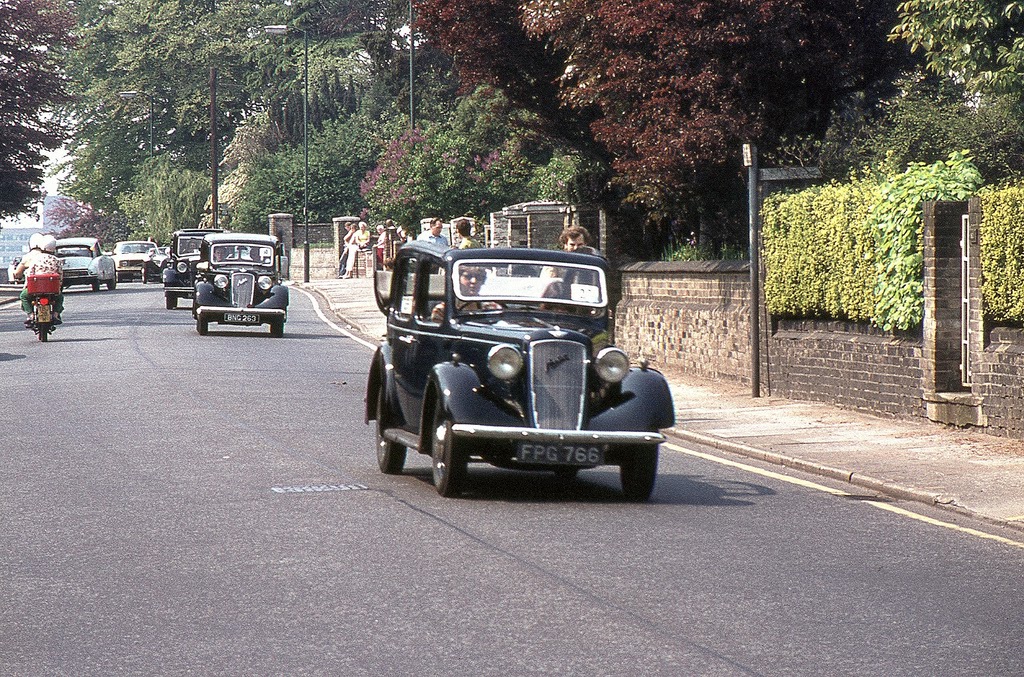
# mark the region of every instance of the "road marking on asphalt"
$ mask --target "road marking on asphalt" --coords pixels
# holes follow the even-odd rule
[[[792,477],[721,457],[685,448],[672,443],[665,442],[663,446],[678,452],[773,479],[837,496],[849,497],[854,494],[803,479]],[[956,531],[977,537],[995,541],[1005,545],[1024,549],[1024,542],[1017,541],[922,515],[881,501],[866,500],[862,503],[928,524]]]
[[[1024,520],[1024,515],[1017,515],[1019,516],[1014,516],[1005,518],[1009,521],[1019,521]]]
[[[317,493],[341,491],[368,490],[368,486],[361,484],[350,484],[346,485],[314,485],[292,486],[279,486],[271,487],[271,491],[275,493]]]
[[[350,338],[372,350],[376,350],[377,345],[366,341],[338,325],[329,319],[322,311],[315,297],[305,290],[293,287],[304,294],[310,301],[315,312],[323,322],[338,332]]]

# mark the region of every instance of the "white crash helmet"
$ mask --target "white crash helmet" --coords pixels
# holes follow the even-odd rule
[[[40,235],[39,244],[39,248],[46,252],[53,254],[55,252],[57,239],[52,235],[46,234],[44,235]]]
[[[35,233],[30,236],[29,245],[30,250],[33,249],[42,249],[42,245],[41,241],[44,236],[43,233]]]

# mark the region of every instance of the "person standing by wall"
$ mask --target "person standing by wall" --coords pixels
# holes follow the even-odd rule
[[[416,240],[430,242],[440,247],[447,248],[451,247],[446,237],[441,233],[443,226],[443,220],[439,217],[433,217],[430,222],[430,227],[429,231],[422,233]]]
[[[464,217],[456,220],[455,224],[456,230],[461,239],[457,246],[458,249],[475,248],[479,248],[483,246],[480,242],[472,237],[473,225],[473,221],[468,218]]]

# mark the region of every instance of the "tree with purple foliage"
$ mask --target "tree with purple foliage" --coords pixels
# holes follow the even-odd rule
[[[0,0],[0,65],[0,216],[12,216],[24,212],[40,197],[45,152],[59,147],[64,139],[59,119],[53,115],[53,108],[65,99],[64,79],[59,64],[62,51],[70,45],[74,18],[64,5],[54,0]]]

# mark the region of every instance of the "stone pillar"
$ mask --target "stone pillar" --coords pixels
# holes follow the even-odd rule
[[[294,226],[293,215],[289,213],[276,213],[269,215],[269,234],[277,237],[283,245],[283,251],[288,263],[284,268],[284,272],[288,274],[290,264],[293,258],[292,254],[293,240],[293,230]]]
[[[963,321],[962,229],[964,216],[968,214],[968,202],[927,202],[924,206],[924,309],[922,353],[923,393],[928,419],[957,426],[986,426],[981,399],[973,396],[969,387],[964,386],[961,370],[962,359]],[[975,323],[980,324],[980,316],[968,316],[968,326]],[[971,249],[969,233],[967,247]]]

